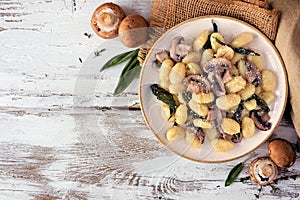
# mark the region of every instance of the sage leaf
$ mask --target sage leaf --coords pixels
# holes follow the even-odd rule
[[[250,49],[246,49],[241,47],[237,48],[232,48],[235,52],[245,55],[260,56],[260,54]]]
[[[244,108],[243,105],[244,101],[242,100],[239,104],[237,109],[236,110],[233,114],[232,119],[233,119],[239,123],[240,124],[241,122],[242,112]]]
[[[137,55],[136,55],[132,57],[131,57],[123,69],[120,75],[121,76],[122,76],[127,72],[132,69],[137,65],[138,62],[139,64],[137,57]]]
[[[271,110],[270,109],[268,105],[262,98],[255,94],[253,94],[253,96],[256,100],[257,104],[263,111],[263,112],[267,113]]]
[[[207,39],[203,47],[205,49],[211,49],[212,48],[210,40],[211,34],[209,34]],[[213,30],[214,34],[216,32],[218,32],[218,28],[217,24],[212,21]]]
[[[259,56],[260,56],[260,54],[250,49],[242,48],[243,47],[235,48],[231,47],[230,45],[223,42],[218,39],[219,38],[214,37],[219,44],[227,46],[233,49],[235,53],[236,52],[240,54],[246,55]]]
[[[232,184],[233,182],[237,177],[243,168],[244,167],[244,163],[242,162],[241,162],[237,164],[229,173],[227,178],[225,182],[225,187],[226,187]]]
[[[218,32],[218,27],[216,23],[212,21],[213,28],[213,32]]]
[[[115,56],[106,62],[100,70],[100,72],[106,69],[110,68],[114,66],[122,63],[133,57],[136,57],[138,53],[139,49],[134,50],[123,53],[119,54]]]
[[[138,61],[134,64],[126,65],[123,70],[119,78],[119,80],[117,86],[114,91],[113,95],[117,95],[123,92],[130,84],[139,73],[140,73],[141,67]],[[138,59],[136,58],[135,58],[136,60]]]
[[[255,99],[257,104],[262,110],[264,113],[268,113],[270,110],[269,106],[268,105],[262,98],[255,94],[252,95],[252,96],[245,100],[247,101],[251,101],[249,100]]]
[[[159,100],[169,105],[170,111],[170,118],[175,114],[176,110],[176,103],[172,94],[166,90],[162,88],[157,84],[152,84],[150,87],[152,92],[157,98]]]

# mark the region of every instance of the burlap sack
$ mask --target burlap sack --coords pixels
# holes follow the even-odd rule
[[[284,1],[280,0],[270,0],[271,5],[275,8],[279,9],[281,13],[277,36],[275,41],[275,45],[279,51],[284,61],[286,68],[288,76],[289,88],[289,99],[291,107],[291,114],[292,120],[299,137],[300,137],[300,99],[298,95],[300,94],[300,38],[300,0],[288,0]]]
[[[150,38],[139,53],[139,59],[142,64],[148,51],[156,40],[168,29],[179,23],[191,18],[207,15],[221,15],[233,17],[240,19],[254,26],[263,32],[270,40],[274,41],[276,36],[279,16],[279,11],[275,9],[269,9],[269,5],[266,0],[183,0],[152,0],[152,7],[150,19],[150,31],[149,36]]]
[[[242,20],[254,26],[263,32],[271,41],[275,40],[275,44],[281,54],[286,66],[288,76],[289,86],[290,102],[289,102],[292,108],[291,113],[294,125],[300,138],[300,101],[297,97],[298,92],[298,87],[300,87],[300,39],[298,38],[300,34],[300,0],[289,0],[285,1],[279,0],[270,0],[268,3],[267,0],[187,0],[183,1],[179,0],[153,0],[153,5],[151,12],[150,26],[159,28],[154,28],[149,32],[150,39],[139,52],[139,59],[142,64],[148,51],[156,40],[168,29],[181,22],[194,17],[206,15],[222,15],[234,17]],[[282,14],[280,23],[278,28],[279,16],[279,10]]]

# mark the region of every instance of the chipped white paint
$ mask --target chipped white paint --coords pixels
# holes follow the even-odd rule
[[[101,73],[95,68],[86,72],[79,58],[84,62],[98,48],[107,48],[116,53],[122,49],[113,49],[119,42],[117,38],[108,42],[101,39],[92,33],[89,23],[91,13],[103,1],[93,0],[0,0],[0,153],[0,199],[202,199],[255,199],[255,194],[259,193],[259,188],[248,180],[244,183],[238,182],[229,187],[224,188],[224,180],[227,174],[234,165],[243,159],[221,164],[204,164],[182,159],[168,151],[155,139],[146,126],[139,110],[135,109],[138,102],[136,81],[126,93],[116,97],[112,97],[112,90],[115,86],[121,66]],[[299,199],[300,179],[279,181],[276,187],[281,189],[271,193],[271,187],[263,187],[260,193],[260,199]],[[149,19],[149,15],[151,0],[118,0],[117,2],[124,8],[126,13],[139,13]],[[295,143],[297,139],[295,132],[287,113],[272,137],[284,137]],[[294,166],[286,171],[281,172],[282,176],[300,173],[299,168],[300,163],[299,158]],[[255,151],[260,156],[267,155],[266,144]],[[239,177],[247,177],[247,161],[245,169]],[[89,39],[84,33],[93,34]],[[103,62],[102,58],[98,57],[99,62]]]

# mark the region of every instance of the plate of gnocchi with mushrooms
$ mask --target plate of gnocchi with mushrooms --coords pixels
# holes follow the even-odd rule
[[[265,142],[272,134],[282,118],[287,100],[287,78],[284,64],[278,51],[265,35],[255,28],[244,22],[233,18],[221,16],[204,16],[185,21],[170,29],[157,40],[147,55],[140,77],[139,97],[144,118],[149,128],[161,143],[173,152],[185,158],[196,161],[209,163],[224,162],[239,158],[248,154]]]

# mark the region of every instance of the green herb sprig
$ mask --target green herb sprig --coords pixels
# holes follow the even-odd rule
[[[136,57],[138,53],[139,49],[137,49],[135,50],[130,51],[123,53],[119,54],[115,56],[105,63],[103,66],[100,70],[100,72],[106,69],[110,68],[114,66],[122,63],[133,57]]]
[[[241,162],[239,163],[233,168],[232,169],[229,173],[227,178],[225,182],[225,187],[226,187],[232,184],[233,182],[237,177],[240,173],[244,166],[244,164],[245,163]]]
[[[139,75],[141,68],[140,64],[137,58],[139,49],[134,50],[119,54],[115,56],[106,62],[100,70],[100,72],[104,71],[104,70],[112,67],[127,61],[127,62],[120,75],[117,86],[116,87],[113,94],[117,95],[123,92],[130,84],[134,79],[136,77]]]
[[[232,184],[236,179],[244,167],[244,163],[248,160],[256,155],[254,152],[252,155],[251,155],[246,159],[244,161],[239,163],[232,168],[227,177],[225,181],[225,187],[226,187]]]
[[[117,95],[123,92],[130,84],[134,79],[136,77],[137,77],[140,72],[141,68],[141,67],[137,59],[137,57],[133,57],[133,59],[130,59],[130,60],[124,68],[121,73],[117,86],[114,91],[114,95]]]

